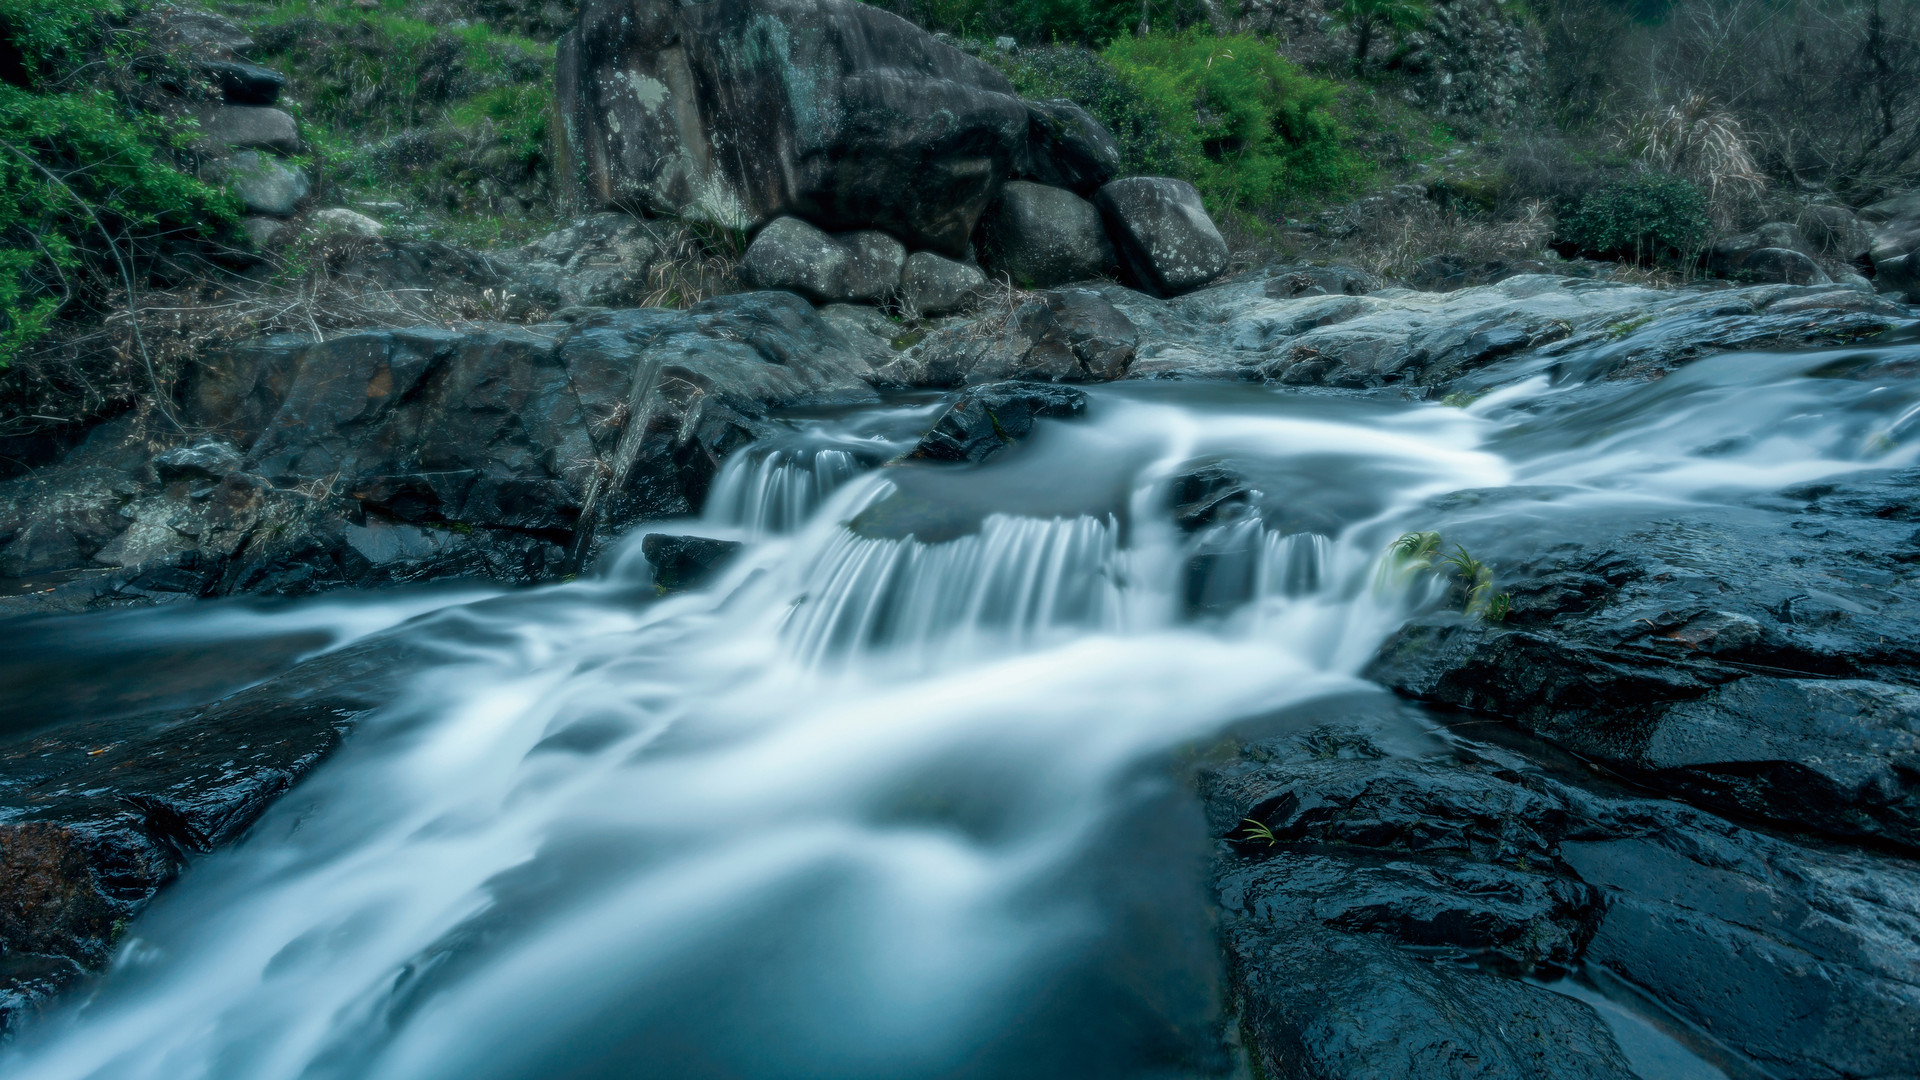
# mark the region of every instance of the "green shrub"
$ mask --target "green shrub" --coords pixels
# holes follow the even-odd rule
[[[1024,97],[1035,99],[1062,98],[1078,103],[1106,126],[1119,144],[1126,173],[1193,178],[1194,165],[1183,142],[1169,129],[1160,112],[1130,80],[1123,78],[1113,63],[1099,53],[1075,45],[1024,50],[1012,55],[990,54]]]
[[[1269,214],[1293,200],[1343,191],[1369,174],[1370,166],[1345,145],[1341,128],[1330,112],[1340,90],[1333,84],[1305,75],[1269,43],[1249,35],[1217,37],[1190,31],[1177,34],[1118,39],[1105,51],[1120,77],[1138,91],[1147,110],[1156,115],[1189,175],[1216,210]]]
[[[1561,218],[1558,241],[1582,253],[1601,257],[1631,259],[1636,262],[1685,261],[1697,258],[1713,232],[1707,200],[1695,186],[1682,178],[1654,173],[1639,173],[1610,182],[1584,197],[1573,212]]]
[[[230,197],[177,169],[174,152],[190,132],[133,108],[117,94],[75,74],[128,72],[135,42],[108,40],[131,7],[116,0],[0,0],[0,30],[20,57],[16,78],[0,86],[0,371],[49,331],[56,318],[123,304],[128,278],[137,285],[153,266],[237,220],[238,207]]]
[[[522,219],[529,210],[551,210],[549,118],[552,111],[554,46],[475,25],[445,28],[409,16],[402,0],[371,11],[311,0],[284,0],[252,28],[266,62],[287,72],[301,89],[309,137],[316,147],[323,177],[335,189],[400,201],[438,234],[451,235],[502,215]]]

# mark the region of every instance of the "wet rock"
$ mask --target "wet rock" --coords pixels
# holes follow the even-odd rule
[[[1626,794],[1571,766],[1549,770],[1509,750],[1434,733],[1370,705],[1356,715],[1243,747],[1237,758],[1201,773],[1209,823],[1224,843],[1213,870],[1236,989],[1258,1054],[1273,1075],[1516,1076],[1634,1076],[1605,1023],[1587,1006],[1511,976],[1551,980],[1576,967],[1623,984],[1710,1035],[1699,1048],[1733,1075],[1893,1076],[1913,1070],[1916,1052],[1907,1034],[1920,986],[1920,872],[1905,859],[1827,852],[1752,832],[1683,805]],[[1249,818],[1271,832],[1271,845],[1242,826]]]
[[[197,67],[220,88],[226,103],[247,106],[270,106],[275,104],[287,83],[286,76],[274,70],[253,64],[232,60],[203,62]]]
[[[1274,273],[1263,286],[1262,293],[1269,298],[1282,300],[1325,295],[1364,295],[1378,290],[1381,284],[1369,274],[1352,268],[1303,266],[1296,268],[1284,268]]]
[[[1920,649],[1920,583],[1914,572],[1911,477],[1903,474],[1802,492],[1786,511],[1701,511],[1682,521],[1589,523],[1580,542],[1542,551],[1527,541],[1487,541],[1514,608],[1504,624],[1441,618],[1414,621],[1384,646],[1371,675],[1409,696],[1496,716],[1701,805],[1834,837],[1920,851],[1920,717],[1911,671]]]
[[[744,546],[739,542],[692,536],[680,536],[655,533],[642,538],[642,553],[652,567],[655,587],[663,593],[679,592],[704,586]]]
[[[225,184],[249,213],[280,218],[293,216],[311,192],[311,184],[303,170],[283,163],[272,156],[254,151],[243,151],[225,159],[215,159],[208,164],[207,170],[211,179]]]
[[[582,163],[588,200],[751,229],[784,215],[802,216],[832,231],[880,229],[913,246],[962,258],[975,226],[1028,139],[1029,110],[1004,77],[987,64],[946,45],[903,19],[855,0],[732,0],[689,6],[657,0],[585,0],[576,29],[561,45],[557,79],[573,160]]]
[[[902,281],[902,299],[910,310],[924,316],[935,317],[966,310],[978,299],[986,285],[986,276],[978,266],[951,260],[929,252],[916,252],[907,258]]]
[[[168,450],[154,457],[154,465],[158,476],[164,483],[176,480],[220,480],[243,469],[244,456],[229,443],[218,439],[204,439],[191,445]]]
[[[744,276],[759,288],[791,290],[816,303],[875,302],[898,290],[906,258],[905,246],[882,233],[868,231],[834,237],[797,218],[782,217],[761,230],[747,250],[742,266]]]
[[[1071,388],[1030,383],[1010,382],[975,387],[962,394],[940,415],[929,432],[904,456],[902,460],[977,463],[988,459],[1028,435],[1040,418],[1069,418],[1085,412],[1086,395]]]
[[[1095,198],[1129,280],[1156,296],[1172,296],[1200,287],[1224,274],[1230,258],[1226,243],[1205,211],[1196,189],[1184,181],[1161,178],[1136,177],[1112,182],[1100,189]]]
[[[268,150],[287,155],[298,154],[302,147],[297,124],[291,115],[276,108],[233,105],[221,105],[201,110],[197,115],[200,130],[198,142],[205,147]]]
[[[245,833],[261,813],[334,750],[359,713],[391,696],[395,672],[407,651],[389,642],[370,641],[315,660],[299,669],[214,703],[167,714],[75,721],[0,741],[0,966],[0,1034],[42,1002],[108,961],[127,924],[196,856],[230,843]]]
[[[1090,203],[1067,190],[1023,181],[1008,182],[981,227],[981,257],[995,275],[1004,275],[1020,288],[1045,288],[1101,276],[1114,266],[1114,255],[1098,210]]]
[[[1251,506],[1253,492],[1246,480],[1229,465],[1216,462],[1202,465],[1176,476],[1168,491],[1175,522],[1184,531],[1191,532],[1233,520],[1247,513]]]
[[[1017,177],[1089,197],[1117,176],[1122,165],[1121,151],[1110,132],[1082,107],[1064,99],[1025,102],[1029,115],[1028,135],[1024,156],[1017,164]]]
[[[176,10],[151,14],[157,23],[156,36],[160,43],[208,59],[232,59],[243,56],[253,47],[254,41],[246,32],[229,20],[203,10]]]

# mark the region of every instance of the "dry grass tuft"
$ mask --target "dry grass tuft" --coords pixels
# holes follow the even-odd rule
[[[1703,95],[1695,93],[1676,105],[1648,110],[1626,122],[1615,139],[1617,147],[1655,170],[1690,179],[1706,194],[1716,226],[1724,230],[1734,229],[1760,205],[1767,181],[1755,157],[1752,146],[1738,118]]]

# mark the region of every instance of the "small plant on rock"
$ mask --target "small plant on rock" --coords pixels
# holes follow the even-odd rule
[[[1494,576],[1489,567],[1470,553],[1463,545],[1456,543],[1452,552],[1443,552],[1444,543],[1440,533],[1433,531],[1404,533],[1390,544],[1380,568],[1380,585],[1384,586],[1394,580],[1404,581],[1416,574],[1450,568],[1464,590],[1464,614],[1494,621],[1504,620],[1512,608],[1509,594],[1493,594]]]
[[[1251,818],[1245,818],[1240,823],[1239,830],[1241,834],[1239,842],[1243,844],[1262,843],[1270,847],[1278,843],[1278,838],[1268,825]]]

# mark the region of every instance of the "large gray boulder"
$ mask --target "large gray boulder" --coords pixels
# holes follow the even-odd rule
[[[798,218],[783,217],[766,226],[755,238],[744,257],[742,271],[749,282],[763,289],[779,289],[797,293],[818,304],[880,301],[899,289],[906,258],[906,247],[886,234],[871,230],[835,237]]]
[[[1118,175],[1122,166],[1122,154],[1112,134],[1081,106],[1061,98],[1041,101],[1028,101],[1029,123],[1026,153],[1019,166],[1019,177],[1089,196]]]
[[[994,274],[1004,274],[1022,288],[1044,288],[1097,277],[1115,267],[1115,256],[1098,210],[1091,203],[1062,188],[1022,181],[1008,182],[982,227],[982,257]]]
[[[1907,302],[1920,303],[1920,191],[1877,203],[1864,209],[1860,215],[1863,220],[1876,225],[1869,254],[1875,273],[1875,285],[1878,290],[1904,298]]]
[[[578,26],[561,44],[557,81],[567,142],[590,201],[683,216],[750,230],[783,215],[802,216],[832,231],[879,228],[917,247],[964,256],[972,231],[1027,142],[1028,108],[1001,74],[892,14],[854,0],[715,0],[695,5],[656,0],[583,0]]]
[[[1154,295],[1169,296],[1193,290],[1219,277],[1227,268],[1230,256],[1225,241],[1206,212],[1196,188],[1184,181],[1165,178],[1136,177],[1116,181],[1101,188],[1095,199],[1117,249],[1122,264],[1132,282]]]

